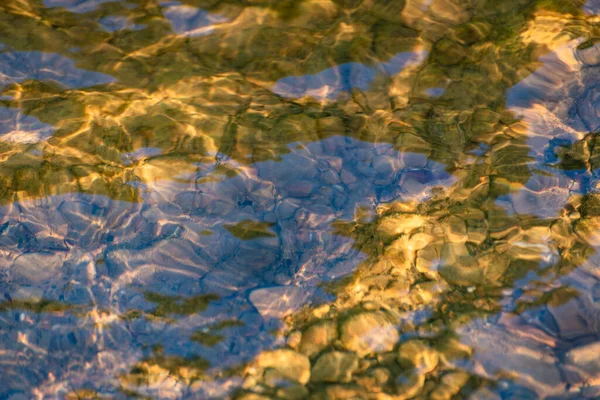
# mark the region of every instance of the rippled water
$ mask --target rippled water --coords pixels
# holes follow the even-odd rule
[[[7,0],[0,4],[0,293],[0,399],[150,398],[163,399],[600,399],[600,146],[600,2],[593,0],[309,0],[303,1]]]

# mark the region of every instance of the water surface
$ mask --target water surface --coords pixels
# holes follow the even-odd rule
[[[600,258],[600,199],[597,142],[600,126],[600,30],[597,1],[511,0],[505,2],[438,0],[349,1],[108,1],[6,1],[0,5],[0,221],[0,399],[108,398],[207,399],[576,399],[600,397]]]

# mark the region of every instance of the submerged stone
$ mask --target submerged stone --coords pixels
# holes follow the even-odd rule
[[[403,400],[412,398],[419,394],[422,390],[425,382],[425,375],[413,373],[414,372],[406,372],[397,376],[394,383],[396,388],[397,394],[396,398]]]
[[[288,349],[280,349],[261,353],[256,360],[256,365],[261,369],[271,368],[279,372],[285,378],[304,384],[308,383],[311,374],[310,369],[310,363],[307,357],[292,350]]]
[[[300,352],[310,357],[314,354],[318,353],[327,347],[331,342],[337,338],[337,325],[332,321],[324,321],[310,327],[302,334],[302,338],[300,344]]]
[[[344,347],[362,356],[372,353],[378,353],[391,351],[400,338],[397,328],[391,323],[386,315],[380,312],[362,312],[362,313],[351,316],[342,322],[340,329],[341,341]]]
[[[56,276],[62,265],[63,261],[63,257],[61,254],[53,253],[43,253],[30,253],[24,254],[15,259],[12,268],[14,274],[25,278],[32,282],[39,282],[46,281]]]
[[[326,388],[316,392],[311,398],[317,400],[328,400],[333,399],[340,400],[363,399],[367,398],[368,393],[365,389],[358,385],[350,383],[351,384],[330,384],[324,387]]]
[[[467,382],[470,377],[468,373],[461,371],[457,371],[455,372],[450,372],[443,375],[441,379],[440,385],[433,390],[434,391],[429,394],[429,398],[433,400],[449,400],[453,398],[461,389]]]
[[[438,353],[424,342],[420,340],[411,340],[400,345],[398,352],[398,362],[402,365],[415,369],[415,373],[420,374],[427,374],[434,370],[438,366],[439,357]]]
[[[312,369],[311,376],[311,380],[317,382],[350,382],[352,375],[358,368],[358,357],[353,353],[340,352],[336,351],[332,351],[324,354],[319,357]]]
[[[600,342],[594,342],[589,344],[573,348],[566,353],[565,358],[568,370],[576,375],[576,380],[580,382],[584,382],[588,384],[596,385],[600,385]]]
[[[505,330],[500,326],[488,324],[484,322],[475,321],[457,329],[463,342],[473,348],[473,354],[471,360],[476,362],[481,366],[480,373],[489,378],[493,378],[510,373],[514,378],[516,383],[522,385],[535,392],[541,397],[563,393],[565,385],[557,365],[557,359],[551,347],[530,336],[519,336]]]
[[[300,180],[302,181],[297,181],[289,184],[286,188],[287,194],[289,197],[296,198],[302,198],[309,197],[314,188],[314,184],[310,181]]]
[[[299,400],[306,399],[309,394],[309,390],[304,386],[297,384],[293,384],[278,388],[276,394],[278,398],[281,398],[293,400]]]
[[[257,289],[250,293],[249,298],[252,304],[264,318],[281,318],[303,307],[309,301],[309,294],[302,288],[295,286],[282,286],[276,287]]]

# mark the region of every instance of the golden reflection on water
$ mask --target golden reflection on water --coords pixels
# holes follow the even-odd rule
[[[600,321],[598,257],[600,213],[596,140],[600,127],[600,6],[597,1],[504,0],[316,0],[298,1],[10,0],[0,4],[0,244],[0,318],[7,329],[0,329],[3,398],[76,398],[403,399],[594,398],[600,395],[600,362],[597,356]]]

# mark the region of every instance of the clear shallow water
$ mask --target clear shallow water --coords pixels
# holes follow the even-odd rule
[[[0,398],[278,398],[351,399],[465,398],[482,399],[595,398],[600,395],[598,258],[600,202],[597,192],[599,28],[595,2],[516,1],[507,3],[434,1],[224,2],[87,1],[3,2],[1,8],[0,211]]]
[[[291,152],[276,162],[268,161],[242,166],[221,155],[221,165],[239,169],[239,176],[214,182],[181,184],[166,181],[135,185],[145,191],[139,203],[121,202],[97,195],[73,194],[13,203],[2,210],[3,263],[9,267],[11,280],[5,282],[6,295],[16,302],[39,298],[66,304],[88,315],[101,309],[108,324],[99,335],[93,322],[65,331],[72,322],[70,313],[46,321],[59,329],[47,338],[63,356],[49,356],[61,363],[76,351],[87,363],[101,370],[96,356],[108,350],[117,374],[132,357],[143,357],[143,349],[160,345],[167,353],[185,357],[200,355],[215,368],[233,366],[278,343],[268,331],[278,326],[277,320],[309,304],[333,300],[318,285],[350,274],[365,256],[352,247],[353,240],[335,234],[331,225],[336,220],[353,220],[355,209],[360,206],[372,210],[388,198],[427,199],[431,187],[446,185],[454,181],[441,164],[429,161],[422,154],[397,152],[388,144],[374,144],[337,136],[319,142],[290,144]],[[225,321],[237,321],[233,328],[219,332],[220,340],[213,346],[202,346],[189,339],[193,335]],[[164,312],[163,320],[147,321],[143,314],[153,315],[162,302],[172,298],[175,304],[162,303],[166,310],[176,307],[180,298],[207,299],[198,306],[182,306],[182,312]],[[17,310],[8,337],[29,328],[30,324]],[[371,159],[397,162],[400,168],[365,168],[362,164]],[[210,175],[215,166],[205,166],[189,180],[197,181]],[[62,371],[64,380],[79,379],[81,374]],[[44,373],[47,368],[41,361],[32,372]],[[9,376],[5,384],[9,386],[15,377]],[[337,176],[343,170],[345,182]],[[413,183],[399,186],[398,181]]]

